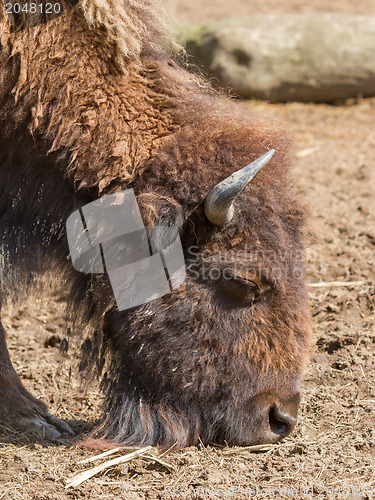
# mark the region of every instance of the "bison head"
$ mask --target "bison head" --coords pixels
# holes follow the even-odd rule
[[[261,158],[218,183],[187,217],[185,205],[172,198],[148,192],[137,197],[147,222],[178,227],[185,254],[187,277],[185,283],[172,293],[142,306],[121,312],[113,309],[106,314],[104,330],[107,344],[113,354],[109,380],[106,376],[108,409],[105,417],[93,434],[120,443],[170,446],[176,442],[181,446],[202,441],[225,442],[229,444],[247,444],[275,442],[289,434],[295,426],[300,397],[300,381],[310,345],[310,323],[304,279],[304,261],[301,243],[301,225],[304,219],[303,209],[285,193],[284,179],[272,179],[272,170],[262,177],[263,171],[245,188],[249,182],[274,153],[272,149]]]

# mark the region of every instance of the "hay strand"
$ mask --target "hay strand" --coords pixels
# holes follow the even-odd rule
[[[102,464],[78,474],[72,477],[67,483],[65,487],[66,489],[68,488],[77,487],[85,481],[91,478],[105,470],[117,465],[127,462],[135,458],[139,457],[143,454],[151,450],[153,446],[148,446],[141,449],[135,451],[126,455],[107,461]]]

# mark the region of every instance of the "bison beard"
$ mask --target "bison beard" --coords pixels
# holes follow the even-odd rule
[[[81,370],[98,374],[106,399],[103,415],[87,442],[100,444],[100,439],[125,445],[184,445],[221,440],[234,445],[276,441],[293,430],[299,401],[299,386],[311,344],[310,322],[301,253],[306,210],[292,192],[287,169],[291,162],[286,137],[279,127],[260,119],[229,98],[216,94],[202,78],[184,70],[166,50],[172,41],[158,8],[149,1],[114,1],[82,0],[63,4],[65,13],[56,19],[41,18],[31,24],[26,16],[19,16],[12,27],[1,8],[0,83],[0,163],[1,287],[3,299],[15,300],[20,293],[31,289],[45,271],[54,275],[57,286],[69,289],[68,311],[76,333],[83,337]],[[178,225],[186,259],[187,280],[178,290],[152,302],[120,313],[116,308],[107,278],[80,274],[72,268],[64,229],[66,220],[74,210],[103,195],[131,187],[135,191],[145,225]],[[0,420],[24,430],[34,429],[53,438],[70,428],[50,415],[45,406],[26,391],[11,364],[5,342],[5,331],[0,331]],[[274,147],[275,156],[236,199],[234,219],[219,228],[205,217],[204,201],[214,185]]]

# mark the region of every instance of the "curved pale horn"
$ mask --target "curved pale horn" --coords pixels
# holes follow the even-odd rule
[[[215,186],[210,192],[206,198],[204,208],[206,217],[215,225],[219,226],[223,226],[229,222],[233,217],[234,213],[234,209],[233,204],[235,199],[260,170],[272,157],[276,150],[272,149],[262,156],[247,166],[237,171]]]

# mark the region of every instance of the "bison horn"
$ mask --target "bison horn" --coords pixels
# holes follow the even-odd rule
[[[204,207],[207,218],[216,226],[224,226],[233,218],[234,212],[233,204],[235,199],[258,172],[272,157],[275,151],[272,149],[262,156],[247,166],[237,171],[215,186],[210,192],[206,198]]]

